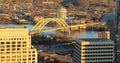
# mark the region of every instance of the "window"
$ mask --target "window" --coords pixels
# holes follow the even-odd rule
[[[26,58],[23,58],[23,61],[26,61]]]
[[[9,48],[11,46],[9,45],[5,46]]]
[[[26,42],[23,42],[23,44],[26,44]]]
[[[12,48],[12,50],[15,50],[17,48]]]
[[[15,61],[15,59],[12,59],[12,61]]]
[[[21,44],[21,42],[18,42],[18,44]]]
[[[10,44],[10,42],[6,42],[6,44]]]
[[[31,37],[28,38],[31,39]]]
[[[31,60],[31,58],[28,58],[28,60]]]
[[[20,48],[17,48],[17,50],[20,50]]]
[[[35,51],[32,52],[35,53]]]
[[[6,58],[10,58],[10,56],[6,56]]]
[[[12,45],[12,47],[15,47],[15,45]]]
[[[1,51],[4,51],[4,49],[1,49]]]
[[[17,45],[17,47],[21,47],[21,45]]]
[[[23,53],[28,53],[25,51],[23,51]]]
[[[11,52],[6,52],[8,54]]]
[[[3,42],[1,42],[1,44],[6,44]]]
[[[31,51],[28,52],[31,53]]]
[[[35,55],[31,55],[34,57],[35,57]]]
[[[35,58],[32,58],[32,60],[35,60]]]
[[[15,44],[15,42],[12,42],[12,44]]]
[[[35,61],[32,61],[32,63],[35,63]]]

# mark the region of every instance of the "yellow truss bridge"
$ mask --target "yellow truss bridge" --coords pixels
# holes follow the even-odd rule
[[[100,23],[88,23],[84,24],[74,25],[69,26],[64,20],[57,18],[46,18],[42,20],[37,23],[33,28],[31,32],[31,34],[38,33],[45,32],[53,30],[56,30],[68,28],[81,26],[92,25],[98,25]],[[50,22],[55,22],[60,26],[58,27],[49,28],[47,29],[42,29]]]

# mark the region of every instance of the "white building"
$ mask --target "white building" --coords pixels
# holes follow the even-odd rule
[[[53,4],[54,2],[54,0],[42,0],[42,4]]]
[[[108,39],[84,39],[76,41],[75,49],[73,55],[73,63],[114,63],[114,42]]]
[[[37,60],[37,51],[31,44],[31,37],[29,33],[29,30],[25,28],[0,28],[0,63],[35,63],[39,62]]]
[[[67,10],[64,8],[59,8],[61,9],[57,9],[57,18],[59,18],[65,20],[67,19]]]

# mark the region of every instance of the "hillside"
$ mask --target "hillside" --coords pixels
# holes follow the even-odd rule
[[[16,19],[22,19],[26,17],[26,15],[30,15],[28,16],[32,18],[29,19],[33,19],[35,16],[50,17],[54,17],[57,15],[51,15],[48,13],[54,12],[52,13],[56,12],[56,9],[59,8],[63,7],[67,9],[68,10],[68,14],[79,14],[77,15],[81,14],[80,15],[83,13],[86,13],[85,17],[86,16],[91,18],[89,19],[93,19],[89,16],[95,17],[96,15],[98,16],[99,14],[99,17],[96,18],[98,19],[103,15],[106,13],[109,13],[114,11],[115,6],[115,2],[112,0],[54,0],[52,4],[51,2],[50,4],[48,3],[52,1],[49,1],[47,4],[46,1],[44,5],[43,2],[44,4],[44,0],[0,0],[0,13],[9,15],[11,16],[8,16],[9,19],[2,17],[0,17],[1,18],[0,23],[3,23],[6,21],[2,22],[1,22],[3,18],[5,20],[6,20],[7,23],[9,23],[8,21],[11,21],[10,23],[12,23],[12,21],[11,20],[14,19],[14,23],[18,23],[19,21]]]

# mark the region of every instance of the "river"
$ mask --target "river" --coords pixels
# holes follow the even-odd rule
[[[62,36],[66,37],[79,38],[77,39],[84,38],[98,38],[98,32],[96,31],[87,31],[83,30],[77,31],[71,31],[69,36],[69,33],[65,33],[55,30],[53,31],[46,32],[39,34],[42,35],[53,35],[59,37],[57,36],[64,37]],[[33,25],[29,24],[24,25],[12,24],[0,24],[1,27],[21,27],[25,26],[31,31],[33,27]]]

